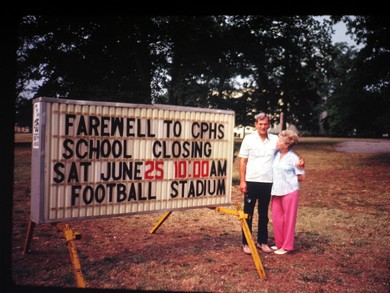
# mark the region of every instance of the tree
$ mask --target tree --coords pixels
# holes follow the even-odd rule
[[[228,36],[225,26],[223,17],[213,16],[176,16],[172,17],[159,18],[162,25],[160,27],[164,33],[167,46],[166,55],[168,60],[165,64],[166,75],[170,78],[162,81],[168,92],[166,102],[175,105],[182,105],[208,107],[210,102],[207,99],[209,93],[216,91],[220,93],[226,88],[226,82],[234,77],[238,74],[229,61],[230,41],[233,36]]]
[[[326,72],[328,56],[331,52],[329,22],[322,25],[311,17],[307,16],[278,17],[250,16],[245,17],[237,16],[230,18],[231,28],[236,39],[241,75],[249,80],[241,96],[235,99],[228,99],[227,103],[231,101],[234,106],[241,105],[235,108],[239,113],[238,122],[245,125],[252,123],[254,115],[261,110],[270,113],[276,122],[282,111],[289,122],[310,130],[318,130],[318,120],[319,112],[315,110],[321,101],[321,88]]]
[[[341,18],[347,23],[348,31],[354,35],[358,44],[364,44],[363,48],[355,54],[351,54],[351,52],[346,52],[344,61],[340,59],[337,62],[344,68],[338,72],[338,79],[343,81],[335,84],[334,93],[328,102],[329,112],[328,120],[331,133],[339,135],[350,135],[380,137],[385,133],[390,134],[390,101],[389,97],[390,91],[390,52],[390,22],[386,17],[376,16],[359,16],[355,17],[347,17]],[[349,66],[346,66],[345,60],[348,60]],[[340,18],[335,19],[337,22]]]
[[[47,96],[72,99],[101,100],[135,103],[165,103],[198,107],[228,109],[236,111],[237,124],[252,123],[253,115],[262,110],[270,113],[276,118],[282,110],[290,122],[302,127],[311,129],[317,114],[313,109],[321,102],[319,87],[325,73],[327,55],[329,50],[330,38],[326,25],[321,25],[309,16],[276,17],[264,16],[156,16],[68,17],[28,16],[23,18],[20,25],[18,59],[18,88],[22,92],[29,80],[39,80],[42,84],[38,86],[37,96]],[[246,81],[242,87],[235,86],[236,76],[240,76]]]
[[[150,18],[140,17],[68,17],[32,16],[23,18],[19,28],[20,48],[18,52],[19,70],[19,76],[21,80],[31,79],[40,80],[42,84],[38,90],[37,95],[75,99],[94,100],[112,100],[137,103],[151,101],[151,81],[153,68],[150,56],[149,41],[153,31]],[[24,83],[19,81],[19,85]]]
[[[356,58],[356,51],[345,43],[336,43],[332,63],[329,69],[329,90],[327,94],[326,107],[327,113],[326,124],[326,128],[331,136],[345,136],[352,135],[353,133],[354,124],[351,116],[353,112],[354,102],[348,99],[348,97],[356,97],[356,88],[349,86],[353,83],[351,81],[353,78],[353,65]]]

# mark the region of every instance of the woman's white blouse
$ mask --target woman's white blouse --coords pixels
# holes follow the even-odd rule
[[[300,170],[295,166],[298,164],[299,160],[298,156],[290,149],[289,152],[282,158],[280,158],[280,151],[276,152],[274,158],[272,167],[273,173],[273,184],[272,188],[271,195],[282,196],[300,189],[297,175],[304,174],[304,170]]]

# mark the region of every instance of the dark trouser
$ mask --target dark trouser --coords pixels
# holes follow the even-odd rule
[[[247,223],[251,232],[252,232],[252,225],[254,209],[256,204],[256,200],[258,200],[258,229],[257,242],[260,244],[267,244],[268,240],[268,209],[270,201],[271,195],[272,183],[247,182],[247,192],[244,199],[244,213],[248,214]],[[248,243],[243,232],[242,233],[242,240],[244,245]]]

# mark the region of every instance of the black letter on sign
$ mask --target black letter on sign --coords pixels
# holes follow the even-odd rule
[[[72,181],[70,180],[75,180],[75,182],[79,182],[78,172],[76,166],[76,162],[72,162],[71,169],[70,167],[69,175],[67,183],[69,183]]]
[[[81,188],[81,185],[76,185],[78,186],[72,186],[71,191],[71,204],[73,207],[76,203],[76,197],[77,199],[80,195],[79,192]]]
[[[66,151],[62,155],[64,159],[68,159],[72,157],[73,155],[73,151],[69,146],[68,148],[68,144],[72,145],[73,147],[74,143],[73,140],[69,139],[65,139],[63,143],[63,146]]]
[[[176,187],[177,187],[178,183],[177,181],[173,181],[171,184],[171,188],[173,192],[170,194],[171,198],[176,198],[178,195],[178,191]]]
[[[70,118],[75,119],[76,115],[72,114],[66,114],[65,119],[65,135],[69,135],[69,129],[72,125],[73,127],[73,121],[70,121]]]
[[[80,119],[77,130],[77,135],[88,135],[85,122],[84,116],[80,116]]]
[[[88,205],[92,203],[94,198],[94,191],[92,187],[93,186],[87,185],[84,190],[83,193],[83,200],[86,205]],[[87,195],[88,191],[90,195],[88,199]]]
[[[53,180],[55,183],[59,183],[63,182],[65,177],[63,172],[59,170],[61,169],[59,168],[63,169],[65,167],[63,163],[59,162],[54,165],[54,172],[56,173],[57,177],[54,177]]]

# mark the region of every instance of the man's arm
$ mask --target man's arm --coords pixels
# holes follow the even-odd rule
[[[242,193],[246,193],[247,191],[247,186],[245,178],[246,178],[246,168],[248,159],[246,158],[242,158],[241,156],[240,161],[239,171],[240,175],[240,190]]]
[[[297,155],[299,159],[299,163],[295,166],[299,169],[303,170],[305,166],[305,162],[302,156],[294,150],[293,150],[296,155]]]

